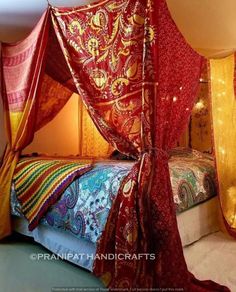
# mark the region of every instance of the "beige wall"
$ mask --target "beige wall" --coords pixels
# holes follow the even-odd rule
[[[74,94],[67,103],[58,115],[48,124],[37,132],[36,133],[33,141],[22,153],[30,153],[35,152],[53,155],[74,155],[78,154],[79,146],[79,140],[78,117],[78,95]]]

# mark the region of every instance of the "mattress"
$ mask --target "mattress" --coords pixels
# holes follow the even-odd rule
[[[75,237],[87,240],[93,243],[96,243],[104,230],[106,222],[112,203],[118,192],[121,183],[132,167],[134,163],[133,161],[105,161],[95,163],[93,169],[73,181],[63,194],[56,204],[52,205],[50,209],[40,222],[42,224],[69,233]],[[178,214],[216,195],[215,188],[215,176],[214,165],[211,157],[207,156],[195,151],[179,151],[175,150],[172,154],[169,164],[171,181],[175,205]],[[22,216],[21,212],[21,208],[15,192],[13,182],[11,197],[11,206],[13,215]]]
[[[13,216],[13,229],[18,232],[27,236],[33,237],[35,241],[39,243],[55,254],[69,261],[90,271],[92,271],[95,253],[96,253],[96,243],[92,243],[92,242],[82,238],[75,238],[73,235],[50,226],[40,224],[36,229],[31,232],[28,229],[28,222],[23,217]],[[183,247],[184,247],[198,240],[202,237],[215,232],[219,230],[218,217],[218,201],[216,197],[214,197],[188,210],[177,215],[177,220]]]

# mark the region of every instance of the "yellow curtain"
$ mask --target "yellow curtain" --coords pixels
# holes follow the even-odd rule
[[[113,147],[109,145],[109,144],[103,137],[97,129],[88,112],[81,98],[79,96],[79,114],[78,112],[79,118],[79,155],[86,157],[97,157],[95,158],[103,157],[107,157],[112,153],[113,149]]]
[[[214,137],[214,145],[216,158],[218,179],[219,183],[220,202],[224,217],[231,232],[236,231],[236,103],[234,89],[234,71],[235,63],[234,54],[228,57],[223,59],[210,60],[211,87],[212,114]]]

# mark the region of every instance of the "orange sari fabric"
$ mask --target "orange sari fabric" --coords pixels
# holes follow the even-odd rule
[[[68,75],[64,74],[64,80],[59,76],[56,81],[48,75],[44,75],[46,59],[50,60],[46,67],[46,71],[51,75],[54,57],[59,55],[56,52],[51,58],[49,54],[52,49],[48,40],[52,39],[53,30],[49,30],[50,26],[49,11],[48,9],[41,18],[38,24],[26,39],[16,44],[2,44],[2,82],[3,80],[2,92],[4,104],[4,112],[8,137],[8,144],[0,170],[0,239],[11,233],[10,210],[10,194],[12,178],[21,150],[27,146],[32,141],[35,131],[51,120],[60,110],[71,96],[72,92],[67,83],[68,79]],[[57,82],[64,81],[64,85]],[[60,54],[64,58],[62,53],[59,48]],[[64,65],[64,71],[68,68]],[[50,62],[52,63],[50,68]]]
[[[34,130],[36,111],[36,102],[38,91],[38,85],[42,70],[43,60],[43,56],[45,52],[46,44],[48,21],[47,23],[48,11],[42,17],[40,21],[28,38],[21,42],[13,45],[2,44],[2,69],[4,81],[3,97],[5,108],[5,116],[9,143],[3,159],[3,163],[0,169],[0,239],[11,233],[10,212],[10,193],[12,176],[19,157],[20,150],[26,146],[31,140],[33,136]]]

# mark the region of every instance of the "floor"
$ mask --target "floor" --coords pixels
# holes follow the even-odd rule
[[[58,260],[31,260],[31,254],[47,252],[44,248],[29,241],[25,242],[20,237],[13,241],[6,241],[0,244],[0,292],[33,292],[31,291],[39,292],[56,291],[55,287],[86,287],[91,289],[77,290],[57,290],[60,291],[96,291],[95,287],[104,287],[98,280],[86,271],[64,261]],[[200,279],[211,279],[226,285],[230,288],[232,292],[236,292],[236,241],[220,232],[217,232],[201,239],[201,240],[190,246],[184,249],[186,260],[190,270]]]
[[[17,240],[9,241],[0,244],[0,292],[49,292],[56,291],[55,287],[88,287],[87,291],[94,292],[96,287],[104,287],[101,282],[87,271],[65,261],[59,260],[32,260],[31,257],[35,254],[48,253],[48,251],[39,245],[34,243],[30,240],[26,242],[19,238]],[[70,291],[66,289],[61,290],[59,292]]]
[[[227,286],[231,289],[231,292],[236,292],[236,240],[226,235],[221,232],[217,232],[203,238],[199,241],[195,243],[184,249],[185,258],[190,271],[198,278],[202,280],[210,279]]]

